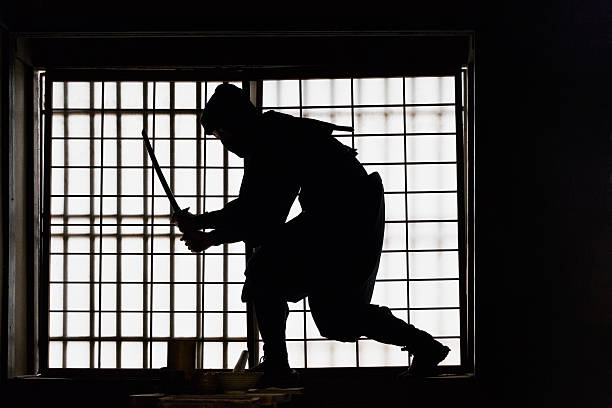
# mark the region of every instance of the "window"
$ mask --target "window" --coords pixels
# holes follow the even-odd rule
[[[231,368],[247,344],[247,308],[240,300],[246,256],[244,243],[215,246],[203,254],[190,254],[179,240],[180,232],[169,224],[170,207],[143,145],[140,130],[147,127],[159,161],[180,205],[198,213],[218,209],[237,195],[243,171],[242,160],[224,150],[219,140],[204,135],[196,119],[219,82],[185,81],[79,81],[48,79],[46,101],[52,104],[46,111],[50,146],[50,218],[48,348],[48,368],[158,368],[166,365],[166,341],[177,336],[199,339],[198,366],[204,368]],[[460,238],[464,230],[462,167],[462,110],[462,75],[434,77],[350,78],[258,81],[260,107],[354,127],[354,132],[335,132],[338,140],[357,149],[359,159],[369,172],[379,171],[385,184],[386,218],[385,238],[373,303],[389,306],[398,317],[432,333],[453,350],[444,364],[459,367],[466,340],[464,281],[465,244]],[[293,367],[323,367],[406,366],[409,354],[364,338],[355,343],[333,342],[320,337],[305,301],[290,305],[287,333],[290,360]],[[300,212],[297,200],[289,217]]]

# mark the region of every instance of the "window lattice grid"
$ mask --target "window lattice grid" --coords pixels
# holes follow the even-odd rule
[[[169,205],[143,148],[139,130],[146,122],[161,164],[181,206],[189,206],[197,212],[219,208],[237,195],[242,173],[242,160],[226,153],[217,139],[203,136],[196,116],[214,90],[214,83],[55,82],[53,90],[50,303],[49,367],[164,367],[166,340],[185,334],[199,339],[204,346],[197,351],[201,367],[211,368],[229,367],[246,345],[246,314],[238,292],[244,277],[244,245],[234,244],[211,248],[205,255],[188,254],[169,223]],[[286,81],[263,81],[263,108],[354,126],[355,132],[336,132],[339,140],[358,149],[359,158],[369,172],[379,171],[384,180],[387,206],[386,237],[373,302],[387,305],[401,318],[427,330],[453,349],[445,365],[459,365],[459,324],[457,218],[457,167],[453,77],[428,77]],[[305,301],[291,306],[286,336],[292,365],[296,367],[406,365],[408,354],[363,338],[354,345],[327,341],[319,336]],[[300,210],[296,201],[290,217]]]
[[[358,158],[368,172],[379,171],[385,188],[386,214],[385,237],[378,276],[372,303],[389,306],[396,316],[430,332],[452,350],[444,365],[460,365],[460,325],[457,168],[455,117],[455,77],[406,77],[402,78],[334,79],[267,81],[263,82],[263,110],[273,110],[298,116],[322,120],[354,128],[353,132],[334,132],[339,141],[358,150]],[[307,299],[291,306],[287,326],[288,347],[291,365],[297,367],[362,366],[406,366],[409,356],[397,347],[385,345],[363,338],[354,344],[329,341],[320,336],[312,318]],[[299,213],[299,205],[296,201],[291,214]]]
[[[199,366],[207,368],[227,368],[246,346],[246,310],[239,298],[245,254],[244,245],[234,244],[215,248],[203,255],[190,254],[176,236],[181,234],[169,223],[170,208],[142,142],[140,130],[147,128],[163,171],[180,204],[197,212],[217,209],[237,195],[243,169],[241,160],[227,156],[218,140],[204,136],[197,122],[198,115],[218,83],[199,82],[54,82],[53,87],[51,181],[51,240],[49,278],[49,367],[92,367],[153,368],[166,366],[166,340],[176,337],[191,337],[200,340],[198,351]]]

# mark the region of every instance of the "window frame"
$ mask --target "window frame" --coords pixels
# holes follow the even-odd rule
[[[457,172],[459,265],[461,366],[443,366],[441,372],[456,374],[474,372],[473,346],[474,342],[473,305],[473,220],[473,122],[470,118],[473,112],[471,102],[473,95],[470,88],[473,84],[473,68],[469,65],[452,72],[442,71],[430,74],[405,72],[400,76],[442,76],[451,75],[455,77],[455,105],[457,148]],[[96,81],[216,81],[223,80],[243,82],[243,88],[255,94],[257,106],[261,107],[261,84],[264,79],[290,79],[333,78],[333,71],[327,76],[322,75],[320,71],[310,72],[306,66],[301,76],[295,77],[293,72],[271,69],[251,70],[247,73],[229,68],[223,75],[204,71],[167,71],[149,70],[145,71],[119,70],[50,70],[45,73],[45,92],[41,92],[41,97],[47,96],[47,109],[51,108],[52,82],[57,81],[75,81],[79,80]],[[41,124],[44,128],[41,170],[42,211],[40,248],[41,262],[38,291],[39,295],[39,316],[44,317],[38,319],[39,338],[38,349],[41,373],[48,374],[79,372],[85,370],[104,371],[104,369],[48,369],[49,318],[49,288],[50,218],[51,115],[40,107]],[[253,311],[249,304],[247,308],[247,319],[248,343],[250,352],[250,364],[254,366],[258,356],[257,338],[253,338],[256,322]],[[152,369],[114,369],[111,371],[148,372]],[[375,72],[370,77],[382,77],[381,72]],[[396,370],[398,367],[382,367],[383,370]],[[398,76],[396,70],[387,76]],[[251,250],[247,243],[246,250],[247,255]],[[356,370],[365,370],[365,367],[355,367]],[[360,73],[359,78],[368,77]]]

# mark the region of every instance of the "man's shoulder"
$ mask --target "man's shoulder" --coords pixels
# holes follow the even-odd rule
[[[293,122],[301,118],[295,116],[272,110],[270,110],[263,113],[262,116],[265,122],[272,122],[270,123],[279,122]]]
[[[264,128],[269,132],[281,134],[294,133],[299,131],[304,128],[305,123],[303,121],[304,119],[285,113],[274,111],[267,111],[262,115]]]
[[[330,134],[332,133],[334,125],[330,123],[308,118],[303,118],[284,113],[270,110],[266,112],[262,115],[264,119],[265,126],[269,128],[276,128],[284,130],[303,131],[308,133],[319,132]]]

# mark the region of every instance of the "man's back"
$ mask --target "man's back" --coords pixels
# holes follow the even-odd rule
[[[298,118],[270,110],[262,115],[262,127],[265,133],[262,137],[261,150],[254,155],[254,161],[259,156],[271,164],[284,166],[276,171],[286,171],[295,177],[300,189],[300,203],[304,211],[313,212],[327,212],[331,208],[346,204],[347,200],[352,200],[363,186],[367,172],[355,157],[355,151],[339,142],[332,134],[335,125],[310,119]]]

